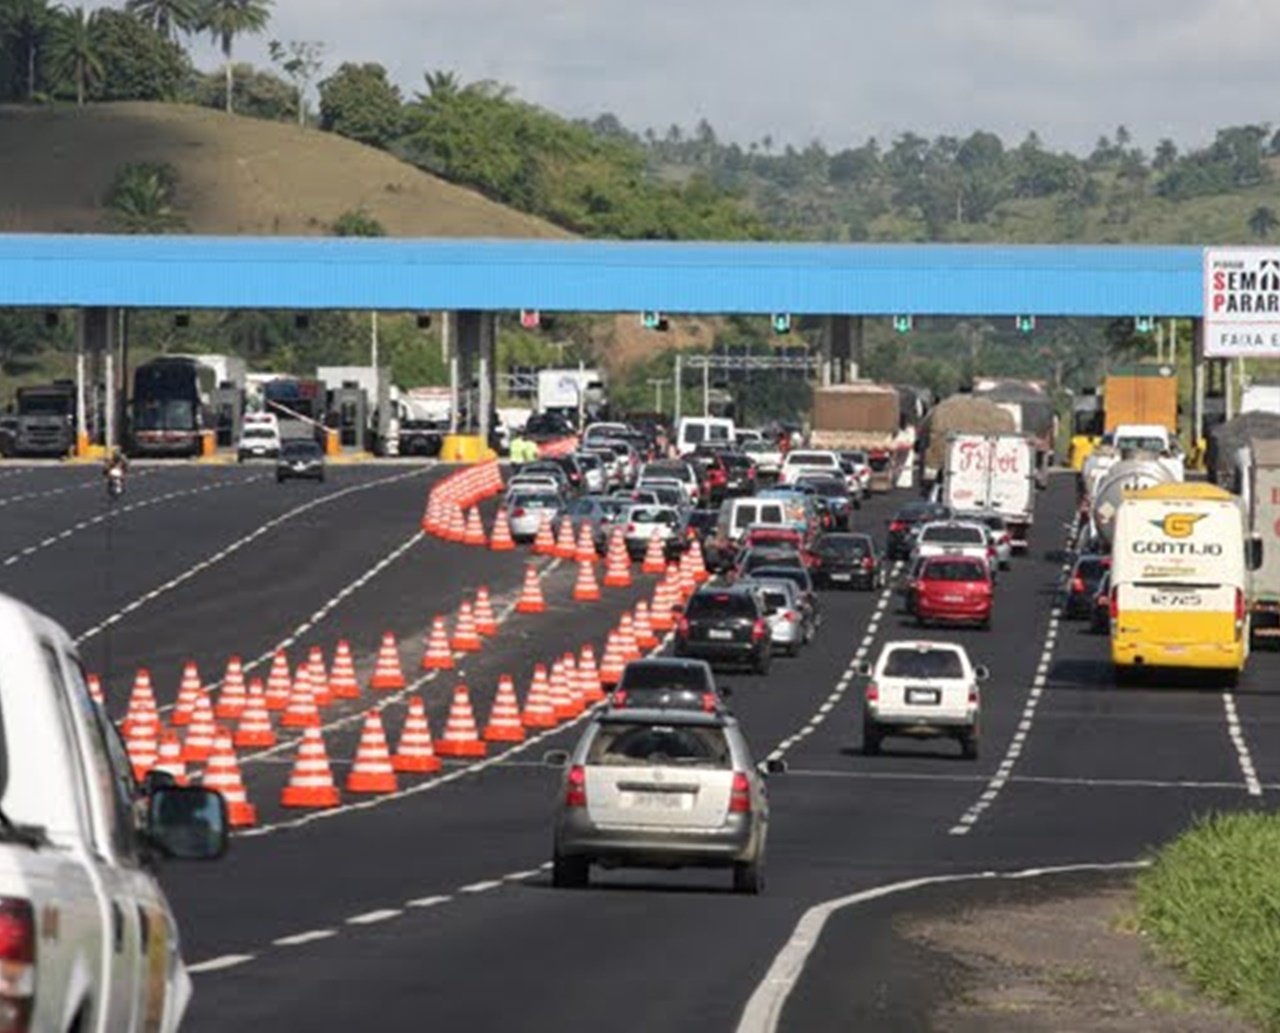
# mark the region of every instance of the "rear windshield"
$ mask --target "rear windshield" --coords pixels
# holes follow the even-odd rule
[[[838,465],[836,457],[832,454],[817,452],[790,452],[787,458],[788,465],[825,466],[834,467]]]
[[[763,505],[759,504],[746,504],[735,507],[734,520],[739,527],[746,527],[752,524],[772,524],[781,523],[783,519],[783,510],[780,504]]]
[[[928,503],[910,503],[901,508],[894,519],[906,521],[918,521],[938,518],[946,515],[946,510],[942,507]]]
[[[521,507],[535,509],[558,508],[560,501],[558,496],[546,494],[516,494],[511,501],[512,507]]]
[[[629,664],[624,670],[619,688],[629,691],[640,690],[688,689],[700,692],[710,690],[705,671],[697,667],[672,664],[641,664]]]
[[[823,555],[855,556],[859,557],[866,556],[870,551],[870,541],[864,537],[844,536],[829,536],[821,538],[817,543],[815,551]]]
[[[757,610],[750,596],[739,593],[696,593],[691,598],[686,609],[686,616],[691,619],[706,617],[744,617],[753,618],[757,616]]]
[[[784,580],[792,582],[799,590],[808,591],[811,585],[807,571],[801,567],[794,567],[768,566],[752,568],[752,572],[756,577],[774,580]]]
[[[690,480],[692,476],[689,466],[684,463],[653,462],[646,465],[642,473],[642,478],[654,477],[659,478],[663,477],[676,479],[682,481]]]
[[[764,567],[793,566],[798,568],[803,562],[798,553],[793,552],[789,553],[776,550],[748,553],[741,566],[743,571],[750,573]]]
[[[950,560],[932,561],[925,564],[921,572],[921,579],[954,582],[963,582],[985,580],[986,574],[981,564],[972,561]]]
[[[1087,582],[1096,582],[1103,576],[1107,569],[1105,561],[1099,557],[1091,559],[1083,559],[1078,562],[1076,570],[1077,575]]]
[[[634,506],[627,515],[629,521],[648,524],[662,524],[668,526],[674,526],[677,521],[677,516],[672,510],[653,507],[639,506]]]
[[[772,614],[785,609],[789,606],[789,597],[786,591],[769,589],[763,592],[763,597],[767,612]]]
[[[818,495],[830,497],[847,495],[847,488],[843,483],[833,478],[803,478],[798,483],[800,487],[807,488],[812,488]]]
[[[602,722],[588,752],[586,764],[606,766],[678,766],[696,768],[726,769],[731,767],[732,757],[723,729],[715,727],[679,725],[639,725],[632,723]]]
[[[903,649],[894,649],[887,658],[882,674],[887,677],[943,678],[958,678],[964,675],[963,666],[959,654],[953,650],[939,649]]]
[[[940,527],[926,528],[921,537],[922,541],[934,543],[985,544],[985,539],[982,531],[975,527],[963,526],[952,526],[950,527]]]

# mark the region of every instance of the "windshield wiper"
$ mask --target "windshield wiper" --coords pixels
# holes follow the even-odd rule
[[[43,826],[15,824],[0,807],[0,842],[23,845],[35,850],[49,845],[49,840]]]

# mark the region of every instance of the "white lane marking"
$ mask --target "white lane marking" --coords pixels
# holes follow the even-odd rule
[[[354,494],[420,475],[423,471],[415,469],[407,473],[397,474],[356,485],[311,500],[267,521],[252,532],[240,538],[195,564],[187,570],[134,600],[96,625],[81,633],[75,640],[75,645],[81,645],[151,601],[190,580],[206,570],[220,563],[253,542],[293,519],[311,510]]]
[[[1149,861],[1069,865],[1004,872],[990,871],[916,878],[863,891],[827,901],[809,908],[800,919],[788,940],[776,955],[770,967],[747,1001],[735,1033],[774,1033],[777,1029],[786,1003],[819,941],[827,921],[837,911],[885,897],[930,886],[963,881],[1027,879],[1059,874],[1132,870],[1148,867]]]
[[[27,492],[16,495],[0,498],[0,507],[5,507],[19,502],[49,498],[59,496],[74,491],[97,487],[101,490],[101,484],[96,480],[90,480],[83,483],[69,485],[54,489]]]
[[[390,920],[403,914],[403,909],[380,909],[354,916],[345,920],[347,925],[370,925]]]
[[[1235,749],[1237,757],[1249,796],[1262,797],[1262,789],[1249,748],[1244,736],[1236,705],[1234,694],[1228,690],[1223,696],[1228,732]]]
[[[232,954],[222,956],[197,964],[187,966],[187,973],[193,975],[197,974],[215,972],[239,966],[255,959],[255,955],[249,954]]]
[[[458,893],[476,894],[486,892],[490,890],[498,888],[503,884],[501,880],[484,880],[465,886],[459,888]]]
[[[536,877],[541,874],[541,869],[534,869],[532,870],[523,871],[508,874],[502,877],[506,881],[521,881]]]
[[[885,781],[961,783],[985,784],[984,798],[1008,784],[1073,788],[1191,790],[1245,792],[1247,787],[1236,781],[1169,780],[1070,776],[1042,776],[998,774],[992,778],[976,774],[837,770],[833,771],[789,768],[786,778],[840,779],[858,781]],[[1280,783],[1264,783],[1261,787],[1269,791],[1280,787]]]
[[[451,901],[453,898],[447,895],[435,895],[406,901],[406,907],[410,907],[422,909],[434,907]]]
[[[320,929],[278,938],[271,942],[276,946],[299,946],[333,937],[338,934],[336,929]]]

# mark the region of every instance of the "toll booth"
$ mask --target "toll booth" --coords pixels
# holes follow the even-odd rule
[[[341,448],[357,451],[368,451],[370,443],[368,439],[369,421],[369,406],[366,391],[353,381],[344,381],[342,386],[331,391],[329,409],[334,418],[334,427],[338,432]]]
[[[211,392],[211,401],[212,415],[216,432],[216,445],[220,448],[234,448],[240,437],[243,425],[245,402],[244,391],[230,382],[225,382]]]

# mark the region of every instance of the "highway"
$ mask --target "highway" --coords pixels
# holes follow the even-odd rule
[[[259,819],[217,864],[167,867],[163,877],[179,919],[196,992],[185,1029],[345,1030],[359,1024],[382,1032],[428,1028],[682,1031],[735,1030],[746,1004],[807,909],[826,900],[916,877],[1136,859],[1207,810],[1269,806],[1280,787],[1280,657],[1256,652],[1237,690],[1114,686],[1104,637],[1055,615],[1075,488],[1062,473],[1040,494],[1030,548],[999,580],[993,630],[926,631],[964,644],[993,674],[984,687],[981,758],[965,762],[954,743],[887,740],[882,757],[861,755],[859,658],[873,658],[885,640],[922,634],[900,613],[896,593],[823,593],[819,637],[796,659],[776,659],[769,676],[722,675],[757,757],[784,757],[791,770],[770,780],[772,812],[765,893],[756,899],[732,894],[727,872],[594,872],[587,891],[549,887],[550,811],[560,774],[539,764],[545,750],[571,745],[580,726],[562,728],[481,763],[447,762],[444,776],[403,776],[395,797],[351,798],[331,813],[287,811],[278,805],[294,750],[242,751],[241,762]],[[264,677],[271,650],[284,643],[297,662],[309,646],[351,640],[362,680],[371,669],[380,634],[393,630],[438,738],[456,681],[468,683],[483,721],[499,674],[511,673],[523,698],[533,665],[602,638],[625,606],[650,593],[650,577],[590,605],[571,602],[571,565],[540,561],[548,613],[506,616],[497,635],[455,672],[425,675],[416,669],[427,624],[485,583],[503,615],[519,587],[527,555],[487,552],[423,537],[418,530],[426,491],[442,468],[401,465],[331,466],[327,482],[275,484],[270,467],[147,466],[131,474],[127,495],[109,511],[97,469],[4,466],[0,471],[0,589],[47,611],[77,636],[87,666],[105,675],[112,716],[122,716],[135,668],[150,667],[162,705],[174,701],[182,662],[194,658],[206,683],[216,682],[233,651]],[[936,989],[893,980],[883,931],[854,908],[834,913],[780,1014],[782,1030],[848,1029],[874,997],[880,1020],[913,1017]],[[325,711],[327,746],[340,782],[354,753],[369,695]],[[854,518],[883,541],[886,520],[908,492],[872,498]],[[406,694],[383,694],[388,732],[399,734]]]

